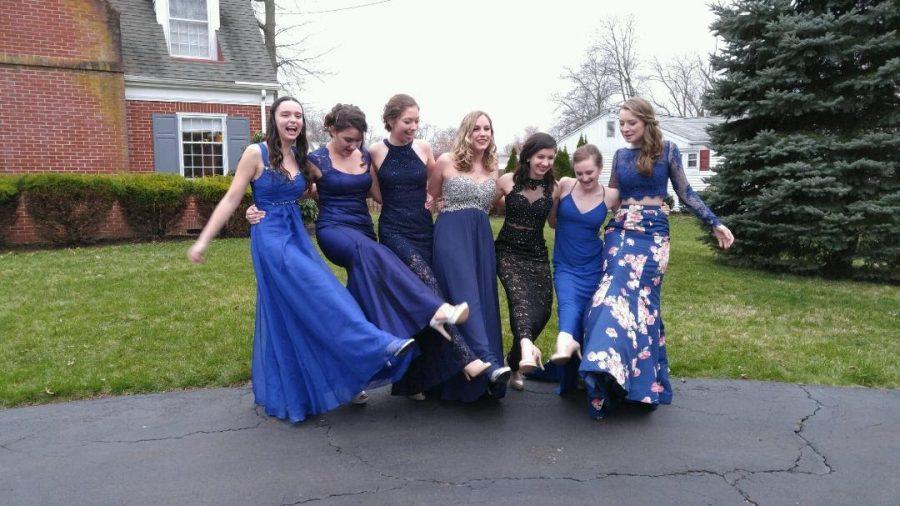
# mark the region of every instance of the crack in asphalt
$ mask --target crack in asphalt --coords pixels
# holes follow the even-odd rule
[[[259,428],[265,421],[261,420],[253,425],[244,427],[230,428],[219,430],[200,430],[180,435],[155,438],[151,438],[131,440],[93,440],[87,442],[89,443],[116,444],[126,444],[174,440],[178,440],[183,439],[197,435],[206,435],[251,430]]]
[[[589,479],[570,477],[509,477],[477,478],[456,482],[451,482],[433,479],[413,478],[390,475],[377,469],[361,456],[347,451],[335,442],[332,432],[333,428],[323,417],[317,425],[326,429],[326,438],[328,445],[334,449],[336,453],[350,457],[371,468],[381,477],[401,481],[402,485],[388,489],[378,489],[331,495],[321,498],[314,498],[291,504],[298,504],[346,495],[359,495],[398,490],[408,487],[411,483],[426,483],[444,486],[472,488],[474,484],[481,483],[493,484],[501,481],[562,480],[583,483],[618,477],[654,478],[688,476],[715,476],[720,478],[740,495],[748,503],[754,505],[759,504],[751,498],[748,492],[741,488],[740,482],[757,474],[772,474],[785,473],[823,476],[835,472],[824,453],[815,447],[803,433],[809,420],[819,413],[823,406],[804,385],[797,385],[815,405],[812,411],[801,418],[795,426],[794,433],[804,444],[799,448],[798,455],[790,467],[784,468],[753,470],[738,468],[723,472],[706,469],[693,469],[654,474],[636,473],[603,473]],[[827,469],[826,474],[799,470],[806,446],[819,457]],[[713,414],[685,407],[680,409],[706,414]],[[544,393],[525,390],[531,393],[542,394]]]

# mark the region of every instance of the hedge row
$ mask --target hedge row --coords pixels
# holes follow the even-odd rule
[[[28,212],[42,241],[53,245],[84,244],[96,241],[112,206],[118,202],[136,239],[151,240],[165,236],[182,217],[189,197],[194,197],[201,217],[204,222],[227,191],[231,181],[231,177],[213,177],[186,179],[177,175],[155,174],[83,175],[48,173],[17,176],[0,176],[0,244],[4,243],[4,235],[13,221],[19,198],[24,196]],[[243,217],[245,209],[253,201],[249,189],[241,205],[226,225],[221,234],[227,236],[246,236],[249,232],[249,225]],[[311,222],[318,213],[314,201],[302,201],[303,218]]]

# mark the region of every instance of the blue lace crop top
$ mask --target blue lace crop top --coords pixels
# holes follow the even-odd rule
[[[718,226],[721,222],[689,184],[682,166],[680,149],[673,143],[664,140],[663,153],[653,166],[651,177],[646,177],[637,172],[636,163],[640,153],[640,148],[623,148],[615,151],[609,187],[619,189],[622,201],[629,198],[637,200],[647,197],[665,197],[667,193],[667,181],[671,181],[674,190],[682,203],[705,224],[711,227]]]

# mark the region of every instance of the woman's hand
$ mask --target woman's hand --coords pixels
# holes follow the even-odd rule
[[[259,223],[267,213],[258,209],[255,204],[248,207],[245,213],[245,217],[251,225],[255,225]]]
[[[206,246],[197,241],[188,249],[187,255],[190,261],[194,263],[204,263],[205,261],[204,254]]]
[[[730,248],[734,241],[734,237],[731,231],[724,225],[721,224],[713,228],[713,236],[717,239],[719,247],[724,250]]]

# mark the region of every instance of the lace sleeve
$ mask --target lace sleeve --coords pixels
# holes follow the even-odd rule
[[[673,187],[682,204],[688,207],[695,216],[708,226],[713,227],[720,225],[721,223],[714,213],[708,208],[701,198],[692,188],[688,182],[682,165],[680,149],[673,143],[669,143],[670,146],[668,159],[669,171],[669,177]]]
[[[619,149],[614,154],[611,166],[610,180],[607,186],[610,188],[614,188],[618,189],[619,185],[617,171],[618,158],[619,154]]]

